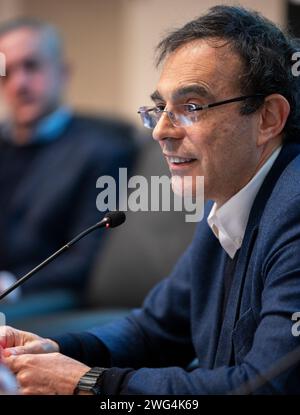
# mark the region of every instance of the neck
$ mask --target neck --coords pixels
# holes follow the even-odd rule
[[[12,131],[14,142],[19,145],[24,145],[31,141],[32,138],[40,122],[42,121],[48,116],[54,112],[59,108],[58,104],[50,107],[44,113],[39,115],[39,117],[31,122],[25,123],[21,123],[13,122],[12,127]]]
[[[269,146],[267,144],[265,147],[262,152],[259,162],[257,165],[252,177],[256,176],[255,175],[261,168],[273,153],[282,143],[282,138],[281,136],[276,140],[272,141]]]
[[[236,183],[235,186],[230,189],[227,194],[222,197],[215,200],[218,209],[223,205],[232,197],[236,194],[252,180],[252,179],[262,167],[273,153],[282,143],[282,138],[278,136],[278,140],[274,140],[270,143],[266,144],[263,148],[257,164],[244,176],[243,181],[239,181],[239,183]]]
[[[13,134],[14,142],[18,144],[18,145],[22,145],[26,144],[31,140],[36,124],[35,122],[35,124],[25,125],[15,125],[13,129]]]

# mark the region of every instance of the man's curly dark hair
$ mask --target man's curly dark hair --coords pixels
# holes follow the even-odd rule
[[[157,48],[158,53],[157,64],[161,63],[168,55],[184,44],[199,39],[217,39],[224,40],[241,59],[243,70],[239,79],[241,93],[247,95],[259,93],[266,96],[275,93],[283,95],[290,104],[291,110],[283,131],[286,141],[300,141],[300,76],[294,76],[292,72],[292,57],[294,53],[300,50],[300,42],[284,32],[272,22],[257,12],[240,7],[228,6],[212,7],[207,13],[188,23],[183,27],[172,32],[160,42]],[[245,101],[241,106],[241,114],[246,115],[254,112],[263,104],[263,99],[256,98]]]

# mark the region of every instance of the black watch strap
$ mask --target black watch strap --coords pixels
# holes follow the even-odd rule
[[[100,395],[101,393],[101,382],[103,374],[107,369],[105,368],[98,367],[94,367],[87,372],[80,378],[78,383],[74,391],[74,394],[79,394],[80,391],[84,391],[94,393],[92,394]]]

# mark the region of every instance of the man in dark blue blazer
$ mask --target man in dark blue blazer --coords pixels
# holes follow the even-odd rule
[[[292,56],[295,51],[292,41],[270,22],[258,14],[238,7],[219,6],[213,8],[205,15],[169,35],[160,45],[160,61],[164,61],[162,72],[156,91],[152,95],[153,107],[141,107],[140,112],[144,125],[154,129],[152,137],[159,142],[173,176],[204,176],[207,203],[204,220],[199,224],[194,240],[169,277],[161,282],[150,292],[141,309],[135,310],[126,318],[81,334],[67,335],[51,340],[42,339],[35,335],[8,328],[1,329],[4,362],[16,373],[24,393],[70,394],[74,393],[123,394],[225,394],[246,391],[254,393],[279,394],[300,393],[299,361],[290,361],[289,355],[299,344],[298,332],[295,328],[294,316],[300,309],[300,169],[299,80],[291,74]],[[196,357],[196,365],[189,364]]]
[[[97,193],[96,180],[103,175],[118,177],[119,168],[130,166],[134,156],[133,132],[131,126],[116,120],[78,115],[63,103],[63,94],[68,80],[68,70],[63,51],[61,40],[55,28],[45,23],[30,19],[16,19],[0,26],[0,51],[6,55],[6,75],[1,80],[1,87],[10,113],[0,131],[0,292],[12,283],[12,279],[22,276],[87,227],[98,221],[104,213],[99,212],[96,206]],[[105,236],[95,233],[88,237],[78,246],[42,270],[39,278],[33,278],[20,288],[23,294],[53,290],[60,290],[81,294],[86,284],[93,258]]]

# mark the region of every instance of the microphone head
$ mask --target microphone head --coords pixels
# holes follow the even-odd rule
[[[108,212],[105,216],[108,220],[108,224],[110,228],[113,228],[118,226],[125,222],[126,218],[126,216],[124,212],[120,211],[111,211],[113,212]]]

